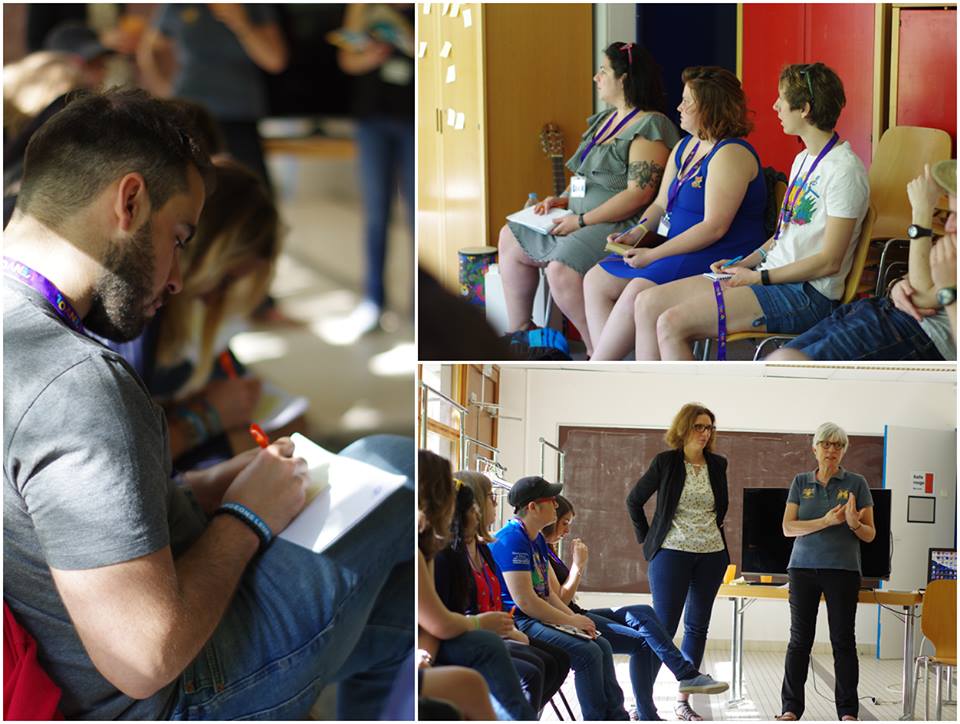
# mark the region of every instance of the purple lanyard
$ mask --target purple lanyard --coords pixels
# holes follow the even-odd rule
[[[818,155],[804,177],[803,182],[798,185],[798,180],[803,169],[803,161],[801,166],[788,187],[778,218],[774,237],[774,241],[779,238],[782,223],[791,223],[793,213],[798,201],[797,196],[807,184],[812,174],[820,162],[839,141],[839,136],[835,131],[831,138]]]
[[[718,342],[717,361],[726,361],[727,326],[726,321],[725,304],[722,289],[719,280],[713,280],[713,285],[717,304],[718,316]]]
[[[69,302],[53,284],[38,272],[19,261],[3,256],[3,270],[6,277],[23,284],[42,294],[58,314],[62,318],[77,332],[84,334],[85,329],[80,317]]]
[[[706,156],[702,157],[687,172],[687,166],[696,155],[700,145],[700,141],[698,141],[691,152],[683,163],[677,175],[675,182],[668,191],[668,198],[666,212],[668,217],[678,196],[683,183],[696,173]]]
[[[579,160],[579,164],[582,165],[585,159],[595,145],[597,145],[610,138],[616,135],[629,120],[639,112],[638,107],[624,117],[620,122],[608,136],[604,139],[604,134],[613,121],[615,114],[613,114],[598,134],[595,135],[581,154]]]

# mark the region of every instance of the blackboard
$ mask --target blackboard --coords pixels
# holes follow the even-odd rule
[[[663,429],[639,429],[560,426],[559,445],[565,452],[564,495],[572,501],[577,513],[570,537],[581,537],[590,549],[590,560],[580,587],[580,591],[649,593],[645,561],[626,508],[626,497],[656,454],[666,449]],[[788,487],[797,473],[815,469],[816,463],[811,447],[813,433],[724,432],[717,435],[714,451],[728,459],[729,508],[724,530],[732,561],[740,572],[742,489],[750,487]],[[883,467],[883,436],[851,436],[843,467],[864,476],[871,487],[881,487]],[[652,519],[656,504],[656,493],[645,506],[648,521]],[[547,478],[555,479],[556,472],[546,471]]]

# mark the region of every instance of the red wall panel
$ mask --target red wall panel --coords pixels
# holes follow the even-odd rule
[[[849,141],[853,149],[869,169],[872,157],[873,87],[874,72],[875,12],[873,4],[824,4],[810,3],[806,7],[804,62],[822,62],[834,70],[843,81],[846,103],[838,123],[837,129],[842,139]]]
[[[900,16],[896,124],[927,127],[945,130],[950,134],[953,142],[953,156],[956,157],[957,79],[957,62],[956,9],[902,9]]]
[[[804,5],[800,4],[753,4],[743,3],[742,81],[755,126],[749,139],[756,149],[764,166],[772,166],[784,173],[788,173],[793,159],[801,147],[794,139],[784,135],[772,106],[776,99],[779,74],[783,66],[795,62],[802,62]]]

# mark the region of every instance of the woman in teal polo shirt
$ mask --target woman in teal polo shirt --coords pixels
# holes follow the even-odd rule
[[[856,720],[858,713],[857,689],[859,672],[855,634],[855,619],[861,571],[860,543],[874,540],[873,500],[865,477],[841,468],[840,464],[848,446],[847,433],[835,424],[827,421],[814,432],[813,449],[818,465],[817,470],[798,474],[791,484],[783,520],[783,535],[796,538],[788,566],[791,631],[786,657],[782,693],[782,713],[777,720],[797,721],[804,712],[804,689],[816,627],[816,621],[821,593],[826,602],[831,643],[835,662],[835,697],[838,715],[842,721]]]

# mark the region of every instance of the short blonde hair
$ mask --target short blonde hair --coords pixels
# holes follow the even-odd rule
[[[470,487],[473,491],[476,503],[479,509],[478,522],[477,540],[486,543],[492,543],[497,540],[489,533],[489,527],[493,522],[488,519],[486,512],[486,503],[487,497],[492,491],[492,482],[487,476],[479,472],[465,470],[456,472],[454,477]]]
[[[844,429],[832,422],[825,422],[818,427],[813,436],[813,446],[815,447],[822,441],[840,441],[843,445],[843,449],[846,450],[849,444],[849,440],[847,434]]]
[[[700,403],[686,403],[675,416],[664,438],[667,445],[674,449],[682,449],[693,426],[697,417],[704,414],[710,417],[712,425],[716,421],[714,413]],[[712,452],[716,434],[714,430],[705,446],[704,450]]]

